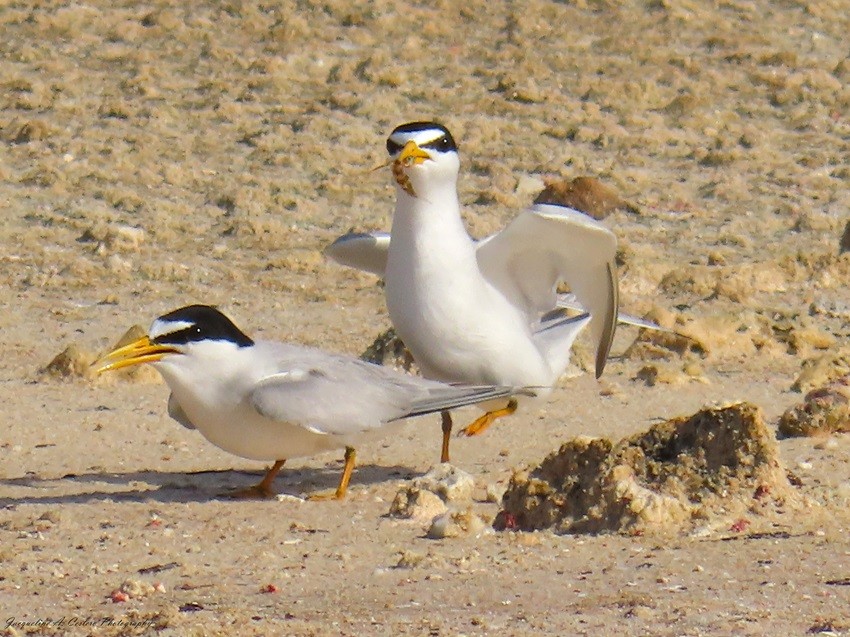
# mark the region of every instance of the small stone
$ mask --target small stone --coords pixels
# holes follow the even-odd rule
[[[486,522],[477,514],[470,509],[460,511],[455,511],[447,512],[433,519],[431,525],[426,534],[429,539],[441,539],[464,536],[465,535],[478,535],[489,528]]]
[[[389,514],[392,517],[407,519],[431,519],[446,512],[447,508],[442,499],[434,493],[416,486],[407,485],[401,488],[397,493],[390,507]]]
[[[95,357],[91,352],[84,350],[75,344],[71,344],[64,350],[57,355],[43,368],[40,371],[45,374],[58,378],[91,378],[90,366],[95,361]]]
[[[292,504],[302,504],[305,502],[304,498],[289,494],[277,494],[275,497],[276,501],[281,502]]]
[[[135,382],[146,383],[156,383],[161,382],[161,378],[158,372],[149,365],[132,365],[107,374],[100,375],[100,379],[111,378],[109,379],[119,378]],[[139,325],[134,325],[125,332],[107,351],[111,351],[129,344],[146,335],[147,331]]]
[[[471,500],[475,484],[471,475],[448,463],[441,463],[423,476],[413,481],[413,486],[436,494],[445,502],[467,502]]]
[[[836,379],[822,387],[809,391],[802,402],[786,410],[781,417],[778,424],[778,432],[785,436],[808,436],[841,432],[850,432],[850,375]]]
[[[540,193],[546,186],[545,182],[536,176],[530,175],[521,175],[515,188],[515,193],[519,196],[530,196],[536,193]]]
[[[627,612],[627,617],[638,619],[646,621],[650,620],[654,617],[655,613],[652,609],[642,605],[636,605]]]
[[[371,345],[360,355],[361,359],[374,364],[385,365],[410,371],[416,370],[415,363],[412,355],[392,327],[377,336]]]
[[[149,596],[157,592],[164,592],[165,588],[160,583],[159,587],[147,582],[141,580],[127,579],[115,590],[110,594],[114,601],[117,596],[121,602],[130,599],[141,599]]]
[[[424,561],[426,556],[422,554],[411,551],[402,551],[400,555],[399,560],[395,566],[395,568],[402,569],[411,569],[421,565]]]

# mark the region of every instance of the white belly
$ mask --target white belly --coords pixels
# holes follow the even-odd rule
[[[475,272],[477,279],[463,280],[453,277],[421,276],[413,272],[388,274],[392,271],[389,267],[385,290],[389,315],[399,335],[409,349],[426,377],[449,382],[486,383],[514,385],[551,385],[555,380],[546,362],[533,341],[524,316]]]

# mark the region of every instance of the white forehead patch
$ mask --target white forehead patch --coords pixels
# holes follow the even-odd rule
[[[402,147],[409,141],[414,140],[418,146],[425,145],[438,139],[446,133],[442,130],[438,129],[427,129],[423,130],[396,132],[390,135],[389,140],[394,143]]]
[[[151,326],[148,335],[149,339],[152,341],[164,335],[169,334],[192,327],[195,323],[187,321],[165,321],[160,319],[156,319]]]

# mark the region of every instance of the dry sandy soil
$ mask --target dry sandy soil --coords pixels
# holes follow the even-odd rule
[[[848,2],[593,2],[327,2],[0,3],[0,281],[0,397],[0,629],[11,635],[462,635],[761,635],[850,634],[850,441],[846,435],[780,440],[781,455],[810,508],[705,534],[579,535],[499,532],[435,540],[424,537],[428,523],[386,517],[397,489],[435,464],[439,443],[438,418],[420,418],[386,443],[362,448],[350,495],[344,502],[230,501],[217,494],[256,481],[264,467],[223,453],[165,416],[166,388],[150,373],[128,380],[48,375],[39,370],[71,343],[89,357],[112,343],[129,327],[190,302],[218,303],[250,334],[358,354],[389,326],[378,281],[324,261],[321,248],[348,229],[387,229],[393,203],[389,172],[368,170],[384,160],[383,138],[399,122],[440,119],[454,131],[462,156],[461,195],[470,232],[479,237],[500,227],[533,199],[545,176],[595,176],[638,207],[639,214],[619,211],[605,219],[621,238],[623,309],[672,320],[701,344],[685,351],[631,345],[639,333],[624,327],[602,380],[586,372],[567,379],[548,402],[522,411],[476,439],[455,439],[453,462],[476,479],[475,512],[493,518],[499,509],[484,494],[505,487],[511,475],[580,433],[620,438],[708,405],[745,399],[761,407],[770,426],[803,395],[790,390],[805,361],[838,353],[850,336],[850,254],[838,255],[850,199],[850,72]],[[291,461],[276,484],[285,495],[298,496],[335,485],[341,463],[336,456]],[[589,344],[582,343],[575,359],[587,363]]]

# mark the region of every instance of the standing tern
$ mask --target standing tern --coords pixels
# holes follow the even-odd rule
[[[425,377],[443,381],[538,387],[537,396],[546,395],[566,370],[573,341],[587,323],[596,349],[595,368],[597,378],[603,372],[618,321],[618,291],[615,258],[617,239],[610,230],[587,215],[567,207],[539,203],[520,213],[504,230],[477,242],[470,237],[461,218],[457,187],[460,163],[456,143],[446,126],[433,122],[413,122],[396,127],[387,140],[397,196],[390,237],[382,233],[342,235],[325,252],[337,262],[383,275],[388,313],[398,335],[409,349]],[[518,402],[513,396],[497,405],[488,402],[488,411],[462,431],[470,436],[481,432],[497,418],[515,412]],[[448,461],[452,416],[444,411],[441,461]],[[587,314],[569,318],[562,309],[575,306],[575,298]],[[575,297],[557,293],[560,283],[567,283]]]
[[[286,459],[345,448],[345,464],[340,482],[333,496],[320,495],[315,498],[344,498],[355,462],[354,445],[386,435],[403,419],[511,396],[521,388],[461,385],[454,386],[405,374],[347,356],[292,344],[253,340],[217,309],[204,305],[189,305],[156,318],[146,336],[104,355],[93,365],[96,373],[149,362],[160,373],[172,391],[168,401],[168,414],[186,427],[198,430],[207,440],[224,450],[241,457],[275,462],[260,483],[236,495],[271,498],[273,481]]]

